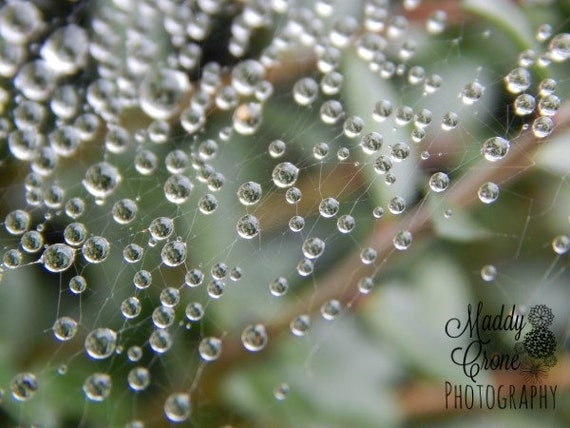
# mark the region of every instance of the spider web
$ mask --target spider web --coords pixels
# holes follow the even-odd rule
[[[531,51],[515,48],[508,33],[484,20],[477,23],[443,1],[441,10],[415,2],[316,3],[309,6],[294,2],[149,1],[137,3],[118,1],[71,5],[66,12],[37,3],[41,15],[26,37],[0,31],[5,46],[22,46],[32,60],[51,57],[42,48],[57,30],[73,23],[87,31],[88,54],[70,70],[56,70],[53,86],[73,85],[80,100],[74,114],[58,113],[53,93],[38,95],[23,77],[24,59],[17,61],[13,72],[3,70],[2,207],[4,222],[1,239],[3,253],[1,369],[2,423],[51,426],[265,426],[344,426],[357,420],[363,426],[398,424],[406,415],[397,409],[399,387],[416,379],[434,382],[446,377],[450,368],[442,327],[463,303],[481,299],[493,305],[516,304],[522,313],[537,302],[553,308],[559,350],[567,348],[568,213],[568,152],[557,126],[567,121],[568,70],[559,55],[568,56],[567,21],[545,26],[532,21]],[[99,120],[96,132],[58,159],[51,171],[42,172],[41,148],[57,146],[54,129],[80,128],[76,118],[91,114]],[[27,157],[18,151],[16,129],[45,135]],[[119,218],[116,204],[126,200],[137,209],[133,219]],[[524,115],[514,107],[527,93],[537,105]],[[566,53],[556,53],[555,37],[566,38]],[[3,5],[3,20],[21,1]],[[532,6],[553,15],[556,4]],[[101,167],[103,177],[89,179],[93,166]],[[172,180],[179,185],[170,194],[165,187]],[[72,202],[84,202],[79,215]],[[41,239],[37,249],[25,240]],[[197,45],[202,58],[191,58]],[[137,260],[125,252],[141,251]],[[161,68],[173,72],[160,78]]]

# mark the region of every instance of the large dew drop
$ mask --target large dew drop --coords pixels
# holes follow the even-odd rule
[[[181,241],[173,241],[165,244],[161,251],[161,257],[162,261],[166,266],[173,267],[183,264],[186,259],[187,253],[186,247],[186,243]]]
[[[89,333],[85,338],[84,347],[86,352],[91,358],[99,360],[108,358],[114,353],[117,343],[117,333],[109,328],[96,328]]]
[[[86,378],[83,385],[83,391],[87,399],[94,402],[100,402],[104,400],[109,396],[111,392],[112,382],[111,378],[108,374],[104,373],[95,373]]]
[[[161,70],[149,72],[141,82],[139,100],[140,106],[144,112],[154,119],[159,120],[166,120],[171,118],[178,113],[181,105],[191,88],[188,76],[183,72],[171,69],[159,69]]]
[[[18,401],[26,401],[30,399],[34,396],[38,389],[38,383],[36,377],[33,373],[20,373],[15,376],[12,380],[10,384],[10,390],[13,398]]]
[[[111,195],[121,180],[121,175],[116,167],[106,162],[100,162],[88,168],[85,174],[85,177],[83,181],[83,185],[90,194],[97,198],[104,198]]]
[[[510,142],[504,138],[498,137],[493,137],[486,140],[483,144],[482,149],[482,153],[486,160],[494,162],[498,161],[504,158],[507,154],[509,150],[510,146]]]
[[[61,272],[66,270],[73,264],[75,256],[75,251],[70,246],[60,243],[54,244],[47,247],[42,255],[41,260],[46,269],[51,272]]]
[[[164,412],[167,419],[172,422],[182,422],[186,421],[189,417],[191,412],[191,403],[189,394],[185,393],[174,393],[169,396],[165,401],[164,406]]]
[[[247,239],[251,239],[255,237],[259,234],[260,230],[260,224],[258,218],[252,215],[248,214],[239,219],[236,225],[236,229],[238,234],[241,238]]]
[[[241,339],[243,345],[246,350],[253,352],[257,352],[262,350],[266,345],[268,340],[268,336],[265,328],[262,324],[248,325],[242,332]]]

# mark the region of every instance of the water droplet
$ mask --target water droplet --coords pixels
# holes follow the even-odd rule
[[[106,260],[110,253],[110,245],[107,239],[103,237],[99,236],[93,236],[86,240],[82,247],[82,252],[83,256],[87,262],[95,264],[96,263],[100,263]]]
[[[442,172],[437,172],[430,177],[429,182],[429,186],[432,191],[437,192],[442,192],[446,190],[450,182],[448,175]]]
[[[74,222],[67,225],[64,229],[63,234],[65,242],[69,245],[74,246],[78,246],[82,244],[85,240],[87,236],[87,230],[84,224],[78,222]]]
[[[247,96],[253,95],[254,92],[257,85],[262,82],[265,76],[265,67],[260,62],[250,59],[249,60],[245,60],[237,64],[232,71],[231,82],[232,86],[240,95]]]
[[[482,97],[484,93],[485,87],[478,82],[477,80],[466,85],[463,89],[461,93],[461,98],[463,103],[467,105],[471,105],[475,103]]]
[[[311,321],[308,315],[303,314],[296,317],[290,322],[290,329],[294,336],[304,336],[311,327]]]
[[[509,72],[509,74],[505,77],[505,81],[506,87],[508,91],[514,94],[518,94],[525,91],[530,87],[531,83],[531,77],[530,73],[526,68],[518,67]]]
[[[362,250],[360,254],[360,258],[362,263],[368,265],[374,263],[377,257],[377,252],[374,248],[368,247]]]
[[[169,177],[165,182],[163,188],[166,199],[170,202],[176,204],[181,204],[185,202],[190,196],[194,187],[194,186],[188,177],[178,174],[174,174]]]
[[[152,281],[152,275],[149,271],[145,270],[138,270],[133,276],[133,282],[134,286],[138,289],[145,289],[149,287],[151,285]]]
[[[286,148],[286,144],[283,141],[279,140],[274,140],[269,144],[268,149],[270,156],[274,158],[278,158],[282,156],[285,152]]]
[[[409,156],[410,152],[410,148],[408,144],[404,142],[400,142],[393,145],[390,152],[391,159],[396,162],[401,162],[407,158]]]
[[[413,110],[411,107],[407,106],[401,106],[396,109],[395,116],[395,123],[399,126],[403,126],[408,124],[413,118],[414,114],[413,115]]]
[[[312,261],[308,259],[303,259],[298,262],[296,269],[299,275],[304,277],[308,276],[312,274],[314,270],[314,265]]]
[[[322,200],[319,205],[319,212],[321,216],[325,218],[329,218],[333,217],[338,213],[340,204],[336,199],[331,197],[327,197]]]
[[[127,378],[128,384],[131,389],[137,392],[145,390],[150,384],[150,373],[148,369],[144,367],[139,366],[134,368],[129,371]]]
[[[313,237],[305,240],[302,246],[302,250],[305,257],[309,259],[315,259],[321,256],[325,249],[325,242],[319,238]]]
[[[533,122],[532,127],[532,131],[535,137],[542,139],[548,137],[552,132],[554,128],[554,122],[550,117],[546,116],[541,116],[536,118]]]
[[[187,286],[192,288],[197,287],[202,284],[204,278],[204,274],[198,269],[190,269],[185,275],[185,283]]]
[[[240,202],[241,203],[246,206],[250,206],[258,203],[261,198],[262,194],[262,190],[261,185],[252,181],[244,183],[238,188],[237,195]]]
[[[98,402],[102,402],[110,395],[112,386],[112,382],[111,378],[108,374],[104,373],[95,373],[86,378],[83,385],[83,391],[87,399],[91,401]]]
[[[233,127],[240,135],[252,135],[258,130],[262,123],[262,107],[260,103],[249,102],[251,103],[242,104],[235,109],[233,116]]]
[[[433,34],[439,34],[443,32],[446,28],[448,18],[447,13],[443,10],[434,10],[428,18],[426,25],[426,29],[428,33]]]
[[[60,243],[49,245],[45,250],[40,258],[47,271],[58,273],[66,270],[73,264],[75,257],[75,251],[70,246]]]
[[[206,290],[209,297],[213,299],[220,299],[222,296],[225,290],[225,282],[220,280],[214,280],[216,279],[209,281],[206,287]]]
[[[87,335],[84,342],[84,347],[86,352],[91,358],[99,360],[108,358],[115,352],[117,344],[117,333],[109,328],[96,328]]]
[[[346,234],[351,233],[355,226],[356,222],[353,216],[346,214],[348,215],[342,215],[337,221],[337,229],[342,233]]]
[[[175,267],[180,265],[184,263],[187,256],[186,243],[181,241],[173,241],[171,242],[167,242],[163,247],[161,251],[161,258],[164,265],[171,267]]]
[[[553,94],[556,89],[557,85],[557,81],[551,78],[547,78],[540,81],[539,86],[539,94],[542,96],[549,95]]]
[[[333,320],[340,314],[342,307],[340,302],[335,299],[327,301],[321,306],[320,311],[323,319],[328,320]]]
[[[343,75],[338,72],[333,70],[323,75],[320,84],[321,89],[324,94],[329,95],[335,95],[339,93],[341,89],[343,81]]]
[[[286,399],[290,391],[290,386],[286,383],[282,383],[278,385],[277,385],[273,391],[273,394],[276,400],[282,401]]]
[[[493,265],[486,265],[482,267],[480,272],[481,276],[481,277],[484,281],[489,282],[493,281],[496,277],[497,273],[497,268]]]
[[[406,200],[402,197],[398,196],[394,196],[396,197],[391,198],[388,205],[389,210],[392,214],[397,215],[398,215],[404,212],[406,208]]]
[[[56,339],[60,341],[67,341],[72,339],[75,335],[77,331],[77,322],[72,318],[65,316],[57,319],[51,328]]]
[[[364,152],[364,153],[369,154],[373,154],[381,149],[383,143],[383,139],[382,135],[376,132],[371,132],[366,134],[361,138],[360,142],[360,146]]]
[[[486,160],[494,162],[498,161],[504,158],[507,154],[509,150],[510,146],[510,142],[504,138],[498,137],[493,137],[486,140],[483,144],[482,149],[482,153]]]
[[[252,215],[248,214],[239,219],[236,225],[236,229],[239,236],[245,239],[251,239],[255,237],[259,234],[260,230],[260,224],[258,218]]]
[[[171,236],[174,231],[174,223],[172,219],[168,217],[158,217],[151,222],[148,229],[153,239],[158,240],[162,240],[166,239]]]
[[[201,320],[204,315],[204,310],[202,305],[198,302],[191,302],[186,306],[185,311],[186,318],[190,321],[195,322]]]
[[[88,168],[85,174],[85,177],[83,181],[83,185],[90,194],[97,198],[104,198],[111,195],[121,180],[121,175],[116,167],[106,162],[100,162]]]
[[[10,386],[10,390],[13,398],[18,401],[26,401],[32,398],[36,393],[38,389],[38,384],[36,376],[32,373],[20,373],[15,376],[11,381]]]
[[[490,204],[494,202],[498,199],[499,193],[499,186],[492,182],[486,182],[479,187],[478,192],[478,196],[481,202],[486,204]]]
[[[19,209],[17,209],[7,214],[5,218],[4,225],[7,232],[13,235],[20,235],[24,233],[28,228],[31,220],[30,214],[26,211]]]
[[[178,113],[182,102],[190,91],[191,87],[188,77],[185,73],[173,69],[161,68],[148,73],[140,84],[139,99],[140,107],[147,115],[156,120],[165,120],[170,119]]]
[[[542,96],[539,100],[538,107],[539,113],[543,116],[551,116],[555,115],[558,110],[560,106],[560,99],[556,96],[552,94]]]
[[[284,162],[275,166],[272,173],[272,178],[274,183],[277,187],[284,188],[289,187],[294,185],[298,177],[299,169],[293,164],[289,162]]]
[[[570,33],[561,33],[553,37],[548,46],[549,55],[552,60],[556,62],[564,62],[570,58]]]
[[[286,278],[282,277],[278,277],[274,279],[269,283],[269,287],[270,293],[274,296],[279,297],[284,295],[288,290],[289,286],[289,284]]]
[[[43,237],[41,233],[35,230],[31,230],[24,233],[20,240],[20,244],[24,252],[32,254],[38,252],[42,247],[44,243]]]
[[[155,353],[159,354],[163,354],[167,352],[171,348],[172,344],[172,339],[170,334],[168,330],[162,329],[158,329],[153,331],[149,337],[149,343],[151,348]]]
[[[166,328],[172,325],[175,319],[175,312],[173,308],[160,305],[156,307],[153,311],[152,315],[152,319],[153,323],[157,328],[162,329]]]
[[[291,217],[288,224],[291,231],[294,232],[299,232],[303,229],[305,225],[305,221],[304,218],[298,215],[294,215],[296,216]]]
[[[222,349],[222,343],[220,339],[215,337],[207,337],[202,339],[199,345],[198,349],[200,356],[204,361],[209,362],[214,361],[218,359],[221,353]]]
[[[179,422],[183,422],[189,419],[191,411],[191,405],[190,398],[189,394],[185,393],[173,393],[165,400],[164,407],[164,412],[168,420],[175,423]]]
[[[384,210],[382,207],[378,206],[373,209],[373,214],[374,218],[379,219],[384,216]]]
[[[457,124],[458,126],[459,119],[458,115],[454,112],[448,112],[443,115],[441,123],[441,128],[446,131],[449,131],[456,128]]]
[[[343,107],[341,103],[335,100],[328,100],[323,102],[320,109],[320,117],[323,123],[331,125],[336,123],[343,117],[344,113]]]
[[[319,91],[319,87],[317,83],[313,78],[305,77],[297,81],[293,87],[293,97],[296,103],[302,106],[307,106],[313,103],[316,99],[318,95]]]
[[[529,94],[525,93],[518,95],[514,102],[514,106],[515,114],[521,116],[529,115],[534,111],[536,102],[534,97]]]
[[[299,202],[302,198],[302,193],[300,189],[296,187],[291,187],[289,188],[288,188],[285,194],[285,198],[288,204],[295,204]]]
[[[142,307],[140,300],[136,296],[132,296],[127,298],[122,302],[120,307],[122,315],[127,319],[132,319],[137,317],[141,313]]]
[[[376,173],[380,174],[384,174],[388,172],[392,167],[392,160],[388,157],[384,155],[381,155],[375,160],[374,165],[374,169]]]
[[[241,339],[243,345],[245,349],[251,352],[258,352],[262,350],[266,345],[268,340],[268,335],[265,328],[262,324],[248,325],[242,332]]]
[[[70,291],[74,294],[80,294],[84,292],[87,288],[87,283],[86,279],[82,276],[80,275],[76,275],[69,280],[69,284],[68,284]]]
[[[144,254],[144,249],[136,243],[132,243],[125,246],[123,252],[123,256],[124,260],[128,263],[135,263],[139,262],[142,258]]]
[[[208,215],[214,212],[218,208],[218,203],[217,199],[214,195],[210,194],[205,194],[199,199],[198,203],[198,207],[201,213],[205,215]]]
[[[393,241],[394,246],[397,250],[404,251],[408,249],[411,245],[412,241],[412,234],[408,231],[400,231],[394,236]]]
[[[567,253],[570,249],[570,237],[567,235],[559,235],[552,239],[552,248],[556,254],[562,255],[563,254]]]

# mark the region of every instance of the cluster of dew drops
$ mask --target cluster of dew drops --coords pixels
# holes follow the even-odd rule
[[[390,185],[398,178],[391,172],[393,164],[406,161],[434,123],[431,111],[397,104],[395,100],[379,99],[367,118],[347,114],[339,96],[344,78],[340,68],[344,51],[353,49],[379,79],[405,78],[408,85],[422,87],[426,96],[436,93],[444,83],[439,74],[428,75],[423,67],[411,64],[418,44],[409,33],[410,23],[384,0],[364,1],[362,22],[351,16],[334,16],[334,1],[320,0],[306,7],[289,0],[253,0],[233,3],[221,0],[176,1],[172,0],[113,0],[94,8],[87,29],[71,19],[47,22],[41,9],[32,2],[10,0],[0,8],[0,77],[14,82],[12,87],[0,87],[0,141],[15,161],[30,169],[23,184],[25,207],[11,211],[2,224],[9,235],[19,238],[16,247],[5,248],[1,269],[8,270],[36,263],[56,275],[77,266],[106,262],[115,240],[87,229],[81,218],[92,204],[108,208],[113,222],[127,230],[137,218],[141,197],[113,198],[128,179],[122,168],[128,155],[139,178],[151,176],[163,166],[155,148],[169,144],[174,125],[195,139],[190,149],[173,148],[163,160],[168,176],[161,184],[165,200],[152,202],[180,207],[199,191],[206,191],[198,200],[196,209],[205,217],[218,209],[216,193],[223,189],[227,177],[213,166],[217,155],[236,133],[242,138],[255,137],[263,122],[264,107],[275,91],[267,76],[291,53],[308,52],[316,59],[316,71],[297,80],[291,87],[294,102],[302,108],[317,108],[324,127],[341,125],[345,138],[355,144],[340,148],[335,156],[343,162],[357,149],[370,158],[369,166]],[[121,250],[125,263],[140,264],[146,251],[158,251],[164,267],[187,266],[184,286],[164,288],[152,316],[153,329],[147,341],[152,352],[158,356],[169,351],[173,339],[168,329],[176,319],[175,308],[182,300],[183,288],[205,285],[210,299],[221,298],[227,277],[237,282],[244,272],[218,262],[212,269],[210,282],[198,267],[188,267],[186,242],[176,234],[173,218],[161,216],[143,226],[150,236],[147,248],[131,242]],[[518,65],[504,77],[505,87],[513,96],[514,113],[532,118],[528,125],[537,138],[546,138],[553,130],[552,118],[560,104],[554,79],[539,81],[536,97],[528,91],[533,82],[528,67],[566,61],[570,56],[570,34],[554,34],[547,24],[536,32],[545,52],[522,51]],[[281,159],[287,149],[287,141],[267,141],[266,149],[274,163],[268,181],[274,188],[283,189],[287,203],[296,204],[303,196],[296,183],[303,170],[296,164]],[[231,31],[226,48],[237,61],[230,68],[213,61],[202,64],[203,46],[220,16],[231,17]],[[121,350],[120,331],[98,326],[86,335],[83,348],[90,359],[105,360]],[[65,189],[59,166],[93,144],[102,146],[102,155],[86,166],[80,186]],[[120,303],[121,314],[127,321],[136,319],[142,311],[137,293],[152,286],[152,272],[141,268],[133,275],[134,295]],[[95,372],[85,379],[83,389],[86,399],[97,403],[109,397],[114,381],[109,373]],[[302,244],[303,257],[295,269],[300,276],[311,276],[316,261],[325,251],[325,239],[309,236]],[[164,415],[170,422],[188,421],[192,408],[189,392],[174,392],[164,401]],[[324,196],[318,208],[321,219],[336,219],[339,233],[351,234],[357,221],[349,214],[339,216],[340,200]],[[391,119],[395,127],[410,127],[409,140],[391,143],[387,152],[381,132],[364,133],[365,123],[380,123]],[[21,401],[32,399],[40,382],[32,372],[16,374],[10,385],[12,398]],[[481,156],[495,163],[507,156],[511,144],[506,136],[495,136],[481,143]],[[269,339],[263,324],[251,324],[241,334],[244,349],[253,352],[262,351]],[[235,219],[236,239],[260,238],[261,220],[249,213]],[[254,180],[240,184],[236,197],[245,208],[258,204],[267,190]],[[62,343],[75,338],[80,322],[68,316],[59,317],[53,325],[53,336]],[[222,338],[206,337],[199,342],[198,353],[204,362],[216,361],[222,352]],[[134,393],[145,390],[151,382],[149,369],[137,365],[128,374],[127,384]],[[256,31],[270,28],[278,19],[281,25],[259,55],[252,57],[250,51]],[[122,112],[140,108],[151,124],[133,131],[121,123]],[[217,138],[203,139],[212,110],[230,113]],[[476,80],[467,83],[459,96],[467,107],[484,97],[484,84]],[[447,12],[437,9],[424,24],[426,33],[437,36],[447,28]],[[67,222],[60,242],[46,244],[43,230],[53,218]],[[452,183],[446,172],[436,172],[427,180],[430,191],[443,193]],[[305,313],[291,320],[291,333],[301,337],[310,329],[311,317]],[[489,182],[479,188],[478,198],[489,205],[499,197],[499,185]],[[206,308],[197,302],[189,302],[184,313],[189,323],[202,320]],[[393,239],[395,249],[405,251],[412,245],[412,232],[402,229]],[[321,307],[323,319],[333,320],[342,310],[340,301],[330,300]],[[288,279],[278,276],[268,286],[271,296],[282,296],[288,291]],[[442,116],[438,124],[445,132],[458,127],[459,115],[451,111]],[[76,275],[69,282],[69,291],[80,296],[88,287],[85,277]],[[406,211],[406,199],[396,195],[386,207],[396,216]],[[570,250],[570,237],[556,236],[552,246],[559,255]],[[318,161],[330,157],[328,143],[315,143],[312,155]],[[300,232],[306,223],[302,215],[294,215],[287,224],[291,232]],[[377,254],[374,248],[364,248],[361,254],[362,264],[374,264]],[[137,363],[145,350],[134,345],[125,352],[130,362]],[[372,291],[374,278],[364,277],[357,283],[361,294]],[[279,401],[285,398],[290,387],[285,383],[278,385],[273,393]],[[168,55],[154,36],[158,30],[173,47]],[[90,67],[96,71],[90,82],[76,77]],[[487,265],[483,270],[484,280],[491,280],[497,270]],[[414,10],[421,1],[404,0],[403,10]],[[376,206],[371,214],[379,220],[385,209]],[[38,211],[43,213],[42,221],[34,225]],[[200,68],[199,80],[189,79]],[[137,419],[127,426],[144,426]],[[420,159],[427,159],[430,153],[423,151]],[[320,95],[326,99],[315,105]]]

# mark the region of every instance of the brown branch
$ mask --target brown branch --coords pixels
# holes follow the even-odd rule
[[[375,274],[374,267],[363,265],[358,254],[352,254],[327,274],[319,279],[318,290],[308,289],[284,311],[279,318],[266,325],[269,337],[273,339],[288,332],[290,321],[299,314],[316,312],[324,302],[334,298],[350,309],[355,310],[366,296],[359,293],[357,286],[358,279],[365,275]],[[447,191],[446,197],[448,206],[466,209],[478,202],[477,192],[482,183],[489,181],[503,184],[519,178],[534,165],[534,155],[548,140],[538,140],[529,129],[512,141],[510,152],[505,159],[495,163],[482,159],[469,172]],[[431,229],[432,209],[426,204],[420,204],[397,222],[379,221],[372,234],[361,246],[375,248],[378,254],[377,259],[382,264],[387,258],[397,257],[392,241],[394,236],[404,225],[413,235],[415,242]],[[228,333],[224,341],[224,350],[216,365],[216,373],[205,373],[212,389],[220,378],[220,371],[226,370],[238,364],[249,364],[267,356],[268,351],[258,354],[249,354],[242,348],[238,330]],[[434,389],[433,384],[427,387],[416,385],[411,390],[403,395],[405,413],[430,413],[421,406],[412,411],[415,396],[425,392],[423,388]],[[552,136],[559,134],[564,130],[570,128],[570,103],[565,103],[553,118],[555,125]],[[439,409],[439,404],[426,404],[426,409]]]

